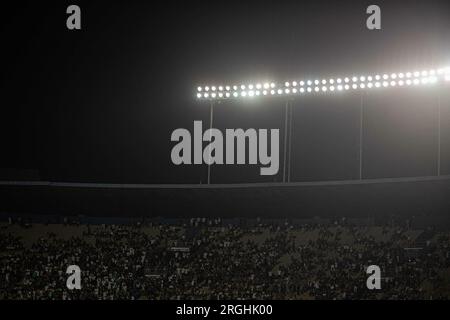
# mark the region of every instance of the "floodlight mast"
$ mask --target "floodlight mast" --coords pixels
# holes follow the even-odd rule
[[[364,93],[368,90],[375,90],[380,88],[399,87],[411,87],[441,83],[450,84],[450,67],[442,67],[444,68],[419,71],[411,71],[405,72],[364,76],[351,76],[335,78],[293,81],[280,84],[273,82],[268,82],[253,84],[228,85],[197,87],[197,99],[210,101],[210,130],[213,125],[213,117],[214,101],[258,98],[259,97],[282,97],[287,98],[285,104],[283,178],[283,182],[290,182],[291,170],[292,121],[292,106],[291,101],[296,97],[309,94],[327,94],[357,90],[361,90],[359,129],[359,180],[363,180],[363,147]],[[440,176],[441,156],[441,98],[438,93],[437,108],[438,117],[437,126],[438,135],[437,148],[437,176]],[[211,165],[209,160],[207,183],[211,184]]]

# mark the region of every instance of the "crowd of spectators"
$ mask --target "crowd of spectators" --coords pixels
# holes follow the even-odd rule
[[[294,225],[287,223],[259,223],[249,226],[238,224],[228,224],[219,219],[191,219],[182,223],[137,223],[130,225],[59,224],[52,227],[50,233],[48,226],[39,224],[18,225],[12,222],[0,224],[0,299],[170,299],[450,299],[450,230],[413,230],[406,225],[356,226],[349,223],[310,224]],[[66,285],[67,277],[66,270],[69,265],[78,265],[81,270],[81,290],[69,290]],[[369,265],[378,265],[381,271],[381,290],[368,290],[366,283],[368,276],[366,270]]]

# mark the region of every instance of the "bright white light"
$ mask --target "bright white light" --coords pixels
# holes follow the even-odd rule
[[[450,67],[444,67],[444,68],[410,72],[377,74],[373,76],[356,76],[341,78],[326,78],[313,80],[297,81],[289,81],[277,83],[273,82],[269,82],[253,84],[248,84],[220,86],[197,86],[195,94],[198,99],[207,98],[213,99],[220,98],[218,99],[233,97],[250,97],[262,95],[285,95],[309,92],[330,92],[354,89],[372,89],[372,88],[419,85],[433,84],[442,81],[450,81]]]
[[[437,82],[438,81],[437,77],[433,76],[429,77],[429,82],[433,84]]]

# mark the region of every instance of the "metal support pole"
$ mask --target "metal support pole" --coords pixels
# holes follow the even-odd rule
[[[293,113],[293,109],[292,102],[289,106],[289,111],[290,109],[289,116],[289,136],[288,155],[288,182],[291,182],[291,159],[292,141],[292,129]]]
[[[364,98],[364,94],[362,91],[361,95],[360,108],[360,112],[359,139],[359,180],[362,180],[362,168],[363,162],[362,164],[363,148],[363,116]]]
[[[441,166],[441,97],[439,92],[438,94],[438,132],[437,159],[437,175],[440,176]]]
[[[210,103],[210,135],[209,139],[211,143],[212,137],[212,131],[211,131],[213,124],[213,118],[214,104],[212,100]],[[209,154],[208,168],[208,172],[207,183],[210,184],[211,182],[211,163],[210,165],[211,157],[211,151]]]
[[[287,138],[288,120],[288,113],[289,103],[290,102],[286,101],[285,106],[285,115],[284,134],[284,147],[283,166],[283,182],[286,182],[286,174],[287,146]]]

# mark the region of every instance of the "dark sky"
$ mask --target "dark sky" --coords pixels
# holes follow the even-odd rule
[[[412,70],[450,65],[450,3],[446,1],[204,1],[92,1],[23,1],[14,5],[2,4],[1,33],[1,98],[0,137],[1,149],[0,172],[24,169],[38,169],[42,180],[81,182],[164,183],[206,183],[206,166],[173,166],[170,161],[171,131],[181,127],[192,130],[193,120],[209,121],[208,104],[194,99],[197,85],[213,83],[238,83],[268,79],[278,81]],[[434,175],[436,171],[436,151],[437,95],[442,96],[442,173],[450,173],[450,96],[448,88],[388,90],[368,93],[365,97],[363,171],[366,178]],[[293,125],[292,180],[299,181],[357,178],[358,173],[359,110],[361,95],[350,94],[316,96],[295,99]],[[218,128],[283,128],[284,102],[278,98],[254,102],[227,102],[216,106],[214,122]],[[269,177],[259,177],[259,166],[213,167],[213,182],[281,181],[281,175]],[[69,31],[66,27],[66,6],[77,3],[82,9],[82,31]],[[366,30],[366,7],[376,3],[382,8],[382,31]]]

